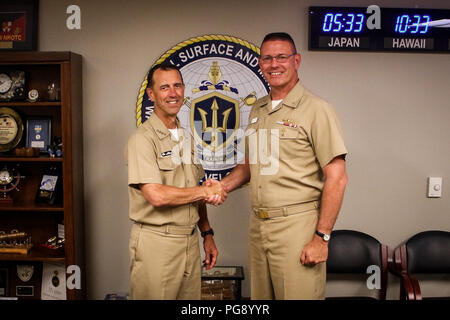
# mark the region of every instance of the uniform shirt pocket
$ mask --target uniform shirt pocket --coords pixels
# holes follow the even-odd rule
[[[279,129],[274,131],[278,133],[280,139],[299,139],[299,133],[297,129],[295,128],[286,127],[282,127],[280,128],[276,128]]]
[[[281,161],[294,159],[298,157],[300,153],[301,149],[301,137],[299,132],[297,128],[293,128],[285,126],[280,125],[274,128],[271,128],[272,139],[277,139],[279,146],[279,157]],[[272,145],[274,142],[272,140]]]
[[[175,164],[171,157],[169,156],[161,158],[159,158],[157,160],[158,166],[160,170],[165,171],[170,171],[175,169]]]

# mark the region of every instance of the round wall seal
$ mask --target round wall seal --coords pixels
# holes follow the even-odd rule
[[[206,178],[213,178],[219,180],[227,174],[243,159],[244,151],[239,146],[248,122],[248,118],[252,105],[260,98],[268,94],[269,86],[263,77],[258,64],[258,59],[260,51],[258,47],[244,40],[235,37],[223,35],[206,35],[189,39],[176,45],[161,56],[154,64],[167,62],[179,67],[181,71],[185,85],[185,99],[178,115],[181,125],[193,135],[196,148],[206,174]],[[147,74],[140,88],[136,109],[137,126],[141,125],[152,114],[154,106],[146,94],[147,80]]]

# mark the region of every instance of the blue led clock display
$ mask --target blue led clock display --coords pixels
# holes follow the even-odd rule
[[[365,14],[343,13],[326,13],[323,20],[322,31],[325,32],[332,32],[336,33],[340,32],[349,33],[359,33],[362,31],[365,24]]]
[[[429,15],[414,15],[412,16],[405,14],[400,16],[400,15],[396,17],[396,22],[394,32],[402,34],[424,34],[428,32],[429,27],[428,23],[431,20]]]
[[[361,13],[328,12],[323,15],[322,28],[322,32],[327,33],[340,33],[357,34],[362,32],[365,26],[366,20],[366,15]],[[403,14],[395,16],[395,24],[394,29],[395,33],[404,34],[426,34],[430,28],[428,24],[431,20],[430,15],[413,15]]]
[[[450,20],[450,9],[404,8],[381,8],[377,6],[362,7],[318,6],[310,6],[309,11],[309,42],[308,46],[310,50],[347,51],[374,51],[397,52],[438,53],[445,53],[450,54],[450,28],[447,27]]]

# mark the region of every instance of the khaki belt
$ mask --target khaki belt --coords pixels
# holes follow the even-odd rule
[[[140,224],[141,228],[150,230],[160,232],[167,234],[182,235],[192,235],[195,233],[196,227],[194,226],[183,226],[165,225],[159,226],[143,224]]]
[[[291,215],[314,209],[319,208],[319,201],[313,201],[309,202],[300,204],[277,208],[253,208],[256,217],[262,219],[266,219],[285,216]]]

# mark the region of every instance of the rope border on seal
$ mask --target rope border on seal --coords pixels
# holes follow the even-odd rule
[[[155,65],[164,62],[167,58],[180,49],[189,45],[199,42],[210,40],[219,40],[226,41],[234,43],[239,44],[252,50],[259,55],[260,53],[260,48],[251,43],[241,39],[232,36],[224,35],[203,35],[205,36],[194,37],[184,41],[176,45],[169,50],[160,57],[149,69]],[[142,105],[143,99],[147,85],[148,81],[147,83],[148,70],[143,81],[140,89],[136,106],[136,124],[138,128],[142,124],[141,119],[142,109]]]

